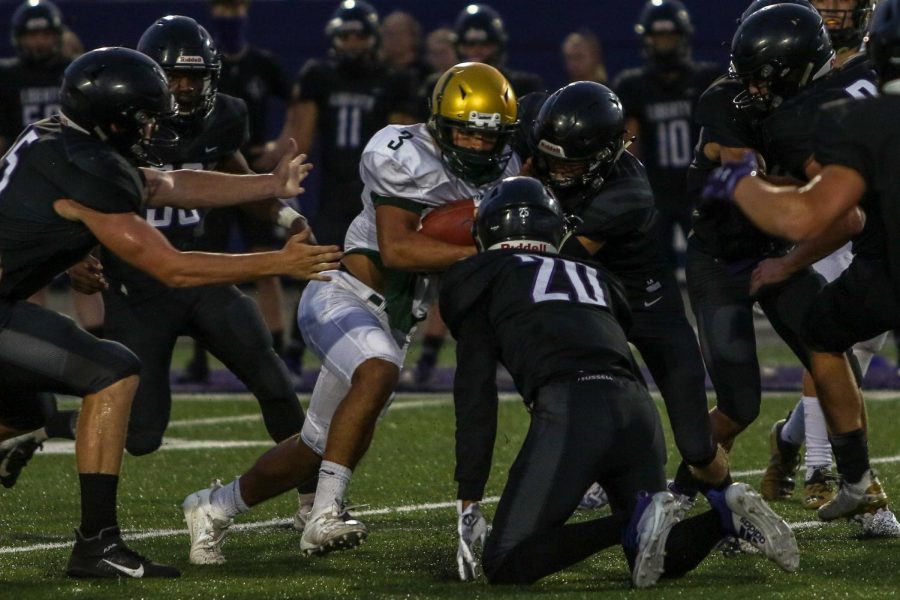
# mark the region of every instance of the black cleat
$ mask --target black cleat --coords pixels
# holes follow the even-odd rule
[[[117,527],[108,527],[92,538],[84,538],[78,529],[75,530],[76,540],[68,564],[66,574],[71,577],[82,578],[118,578],[122,577],[141,578],[156,577],[173,578],[180,577],[181,571],[174,566],[155,563],[126,546]]]
[[[0,447],[0,483],[6,488],[12,488],[23,470],[38,448],[42,448],[42,443],[32,434],[27,434],[5,441]]]

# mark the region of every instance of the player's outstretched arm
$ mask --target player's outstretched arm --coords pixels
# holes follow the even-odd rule
[[[312,168],[311,164],[305,162],[307,155],[296,153],[296,143],[291,139],[275,170],[268,174],[250,175],[238,175],[209,171],[188,170],[166,171],[142,168],[146,181],[146,196],[144,200],[147,206],[154,207],[169,206],[188,209],[221,207],[258,201],[270,198],[293,197],[305,191],[300,185]]]
[[[62,199],[54,202],[54,209],[63,218],[84,223],[106,248],[134,267],[146,272],[171,287],[192,287],[201,285],[239,283],[276,275],[284,275],[299,279],[329,280],[320,272],[336,269],[341,255],[336,246],[315,246],[307,243],[310,234],[306,232],[292,236],[280,251],[235,255],[199,252],[180,252],[156,229],[134,213],[103,213],[88,208],[72,200]]]

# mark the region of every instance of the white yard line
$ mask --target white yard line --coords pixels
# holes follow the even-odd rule
[[[392,514],[400,514],[414,512],[448,509],[454,508],[457,502],[439,502],[370,509],[364,509],[352,512],[357,516],[366,516]],[[137,540],[181,536],[187,537],[187,529],[156,529],[147,531],[127,532],[123,533],[123,539],[128,540]],[[26,546],[12,546],[0,547],[0,555],[7,554],[18,554],[38,551],[71,548],[72,542],[59,542],[37,544]],[[291,519],[280,518],[239,524],[234,525],[233,530],[244,531],[252,531],[274,527],[285,527],[292,523]],[[821,527],[826,524],[814,521],[790,523],[792,529],[799,530]],[[483,499],[482,504],[495,504],[500,498],[495,496]]]

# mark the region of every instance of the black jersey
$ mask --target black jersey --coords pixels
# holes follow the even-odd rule
[[[656,235],[658,214],[654,204],[654,196],[642,165],[631,153],[625,152],[616,163],[598,192],[576,215],[580,220],[572,236],[562,250],[562,254],[576,257],[584,255],[576,236],[585,237],[604,244],[593,257],[622,281],[629,298],[643,297],[647,292],[647,286],[659,286],[659,280],[673,269],[661,253]]]
[[[179,142],[175,147],[160,149],[156,153],[164,164],[163,169],[168,170],[184,169],[201,170],[216,170],[221,162],[238,152],[247,139],[247,109],[242,100],[220,93],[218,93],[212,112],[198,124],[192,127],[179,129]],[[141,215],[171,242],[174,247],[182,251],[194,250],[202,233],[204,212],[197,209],[182,209],[171,207],[144,208]],[[149,275],[132,267],[105,250],[102,259],[106,274],[112,285],[125,285],[130,295],[139,287],[146,293],[157,293],[167,287]]]
[[[690,63],[674,72],[670,77],[664,77],[653,68],[647,66],[624,71],[617,79],[613,86],[622,103],[627,118],[634,118],[639,124],[642,159],[658,202],[683,207],[686,197],[685,172],[692,160],[693,150],[699,135],[699,127],[693,120],[693,113],[700,96],[720,74],[720,67],[711,63]]]
[[[65,69],[70,64],[68,60],[60,58],[38,66],[23,65],[17,57],[0,61],[0,133],[9,143],[21,133],[25,127],[39,120],[50,117],[59,111],[59,91]]]
[[[140,172],[106,144],[75,128],[62,126],[57,116],[27,127],[3,158],[0,185],[0,298],[16,300],[27,298],[50,283],[54,277],[80,260],[98,243],[96,239],[83,223],[65,220],[54,212],[53,204],[57,199],[70,198],[95,210],[108,213],[138,212],[141,208],[143,193],[143,180]]]
[[[323,182],[327,189],[348,181],[358,181],[360,156],[365,145],[374,134],[388,124],[388,118],[391,113],[415,114],[415,91],[413,81],[407,73],[388,70],[384,65],[378,64],[366,69],[353,70],[345,69],[335,60],[313,60],[307,62],[298,75],[299,100],[315,102],[318,112],[317,133],[321,151],[321,166]]]
[[[900,128],[896,119],[900,105],[900,97],[889,94],[884,96],[862,100],[843,100],[826,105],[816,124],[814,147],[816,160],[824,166],[839,165],[855,169],[866,181],[866,192],[860,204],[867,217],[863,235],[854,241],[854,253],[858,256],[888,257],[895,291],[900,291],[900,206],[895,197],[900,188],[900,157],[895,150],[900,142]]]
[[[689,196],[695,201],[693,226],[689,243],[703,252],[729,262],[751,261],[784,253],[789,245],[762,232],[732,203],[722,202],[702,202],[701,197],[702,190],[710,173],[719,166],[719,162],[711,160],[704,154],[704,148],[709,142],[730,148],[762,148],[759,123],[766,114],[751,108],[739,109],[734,103],[734,97],[745,88],[739,81],[723,77],[715,82],[702,94],[695,111],[695,120],[701,128],[700,138],[694,152],[694,157],[687,174],[687,187]]]
[[[551,381],[581,372],[607,373],[642,381],[637,374],[620,319],[627,324],[631,321],[627,303],[613,279],[601,268],[551,255],[500,250],[482,253],[453,265],[442,276],[440,304],[441,314],[459,344],[466,344],[464,376],[457,378],[457,395],[460,385],[473,385],[471,400],[477,401],[480,387],[494,383],[497,359],[505,365],[526,402],[542,386]]]
[[[274,97],[286,102],[290,95],[290,81],[276,57],[268,51],[250,46],[237,57],[222,56],[222,66],[218,89],[222,93],[242,99],[246,103],[249,119],[249,138],[246,145],[248,148],[262,145],[267,141],[266,122],[269,100]]]
[[[865,60],[852,60],[843,68],[833,70],[826,76],[814,82],[789,99],[773,113],[762,121],[762,151],[766,157],[768,174],[787,175],[801,181],[807,181],[805,166],[813,154],[813,144],[816,118],[825,104],[838,99],[872,97],[877,95],[876,75]]]

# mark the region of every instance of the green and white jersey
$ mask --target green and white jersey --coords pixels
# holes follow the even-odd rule
[[[483,195],[493,184],[476,187],[458,178],[447,169],[441,159],[441,153],[424,123],[407,126],[389,125],[375,134],[364,149],[360,163],[360,175],[364,185],[362,199],[363,209],[350,226],[345,237],[344,249],[345,253],[362,253],[373,259],[382,270],[385,286],[385,294],[391,327],[407,332],[418,321],[423,319],[436,295],[435,277],[431,274],[427,275],[385,269],[380,259],[376,228],[375,208],[383,203],[412,211],[423,217],[431,210],[457,200],[473,199],[477,205]],[[514,153],[500,179],[518,174],[521,163]]]

